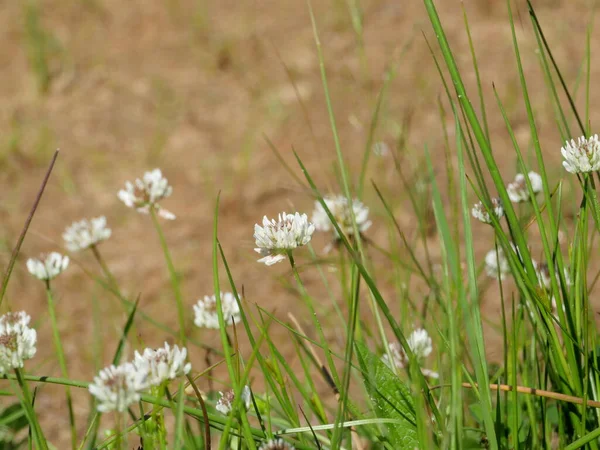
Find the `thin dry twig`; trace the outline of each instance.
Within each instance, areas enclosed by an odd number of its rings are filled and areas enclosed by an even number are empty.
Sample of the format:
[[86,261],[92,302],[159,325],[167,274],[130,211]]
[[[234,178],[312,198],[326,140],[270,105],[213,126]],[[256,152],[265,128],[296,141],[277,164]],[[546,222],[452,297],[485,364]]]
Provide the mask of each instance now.
[[[582,398],[555,392],[522,386],[513,386],[502,384],[490,384],[489,387],[492,390],[510,392],[514,389],[519,393],[537,396],[581,405],[585,402]],[[588,400],[584,403],[588,406],[595,408],[600,408],[600,401]],[[478,383],[462,383],[462,387],[472,389],[478,388]],[[446,387],[450,387],[450,385],[440,385],[431,387],[431,390],[438,389]]]
[[1,305],[5,295],[10,277],[23,242],[31,222],[39,204],[53,168],[59,153],[58,148],[54,154],[40,187],[34,203],[26,220],[16,245],[13,251],[3,279],[0,295],[0,305]]

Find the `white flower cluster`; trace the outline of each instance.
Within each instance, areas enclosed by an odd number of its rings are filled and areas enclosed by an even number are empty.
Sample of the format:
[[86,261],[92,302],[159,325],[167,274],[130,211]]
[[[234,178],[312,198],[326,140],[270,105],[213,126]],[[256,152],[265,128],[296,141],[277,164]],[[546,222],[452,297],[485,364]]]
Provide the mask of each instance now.
[[[353,199],[350,207],[348,204],[348,198],[342,195],[328,196],[324,197],[324,202],[332,214],[342,231],[347,235],[353,235],[354,229],[352,218],[353,213],[359,233],[365,232],[372,224],[369,218],[369,208],[357,199]],[[328,232],[333,231],[335,237],[339,237],[337,231],[320,202],[316,201],[311,220],[315,226],[316,230]]]
[[89,385],[89,391],[98,401],[97,409],[101,412],[117,411],[122,412],[126,410],[130,404],[140,401],[140,393],[147,388],[146,379],[146,374],[140,371],[131,363],[125,363],[118,366],[112,365],[100,371],[98,375],[94,379],[93,383]]
[[139,401],[142,392],[153,387],[160,386],[171,380],[189,373],[192,364],[186,363],[187,349],[176,346],[170,347],[166,342],[164,348],[154,349],[147,348],[140,354],[136,350],[134,360],[117,366],[112,365],[100,371],[88,388],[90,392],[98,401],[97,409],[101,412],[115,411],[124,412],[131,403]]
[[133,363],[139,372],[146,373],[146,383],[150,386],[160,386],[165,382],[187,374],[191,369],[191,363],[186,363],[187,352],[186,348],[180,348],[176,345],[171,349],[168,343],[165,342],[164,348],[152,349],[146,348],[141,355],[136,350]]
[[597,134],[586,139],[583,135],[576,140],[567,141],[561,149],[562,156],[564,157],[563,165],[566,170],[571,173],[584,173],[596,171],[600,170],[600,141]]
[[[212,329],[219,329],[216,295],[206,296],[198,301],[193,307],[194,308],[195,318],[194,322],[196,326]],[[228,292],[224,293],[220,293],[223,318],[227,325],[232,325],[234,322],[238,324],[241,319],[240,311],[238,303],[234,295]]]
[[30,359],[35,355],[36,351],[37,334],[35,329],[29,328],[30,316],[24,312],[20,311],[14,313],[10,312],[0,317],[0,374],[3,374],[13,369],[22,368],[25,360]]
[[[432,353],[433,349],[431,337],[430,337],[425,329],[420,328],[414,330],[408,338],[407,341],[409,347],[417,359],[424,359]],[[399,343],[394,342],[389,344],[388,348],[390,357],[387,353],[382,356],[383,362],[390,367],[394,366],[399,369],[406,367],[409,363],[409,359],[404,350]],[[423,374],[431,378],[438,378],[439,376],[436,372],[426,369],[422,369]]]
[[[471,212],[472,216],[481,222],[488,224],[492,223],[491,217],[482,201],[473,206]],[[492,205],[494,215],[499,219],[504,215],[504,210],[501,202],[499,198],[492,198],[491,201],[491,207]]]
[[287,443],[282,439],[272,439],[262,444],[259,448],[259,450],[295,450],[295,447]]
[[57,252],[53,252],[47,255],[42,255],[38,258],[29,258],[26,264],[28,271],[37,278],[44,281],[48,281],[54,278],[64,271],[69,265],[69,256],[64,256]]
[[[232,389],[224,393],[219,391],[220,397],[216,405],[216,410],[227,416],[231,411],[235,402],[235,393]],[[243,387],[241,395],[242,397],[242,404],[247,411],[250,407],[251,401],[251,392],[249,387],[247,385]]]
[[257,261],[264,263],[269,266],[279,262],[285,260],[288,252],[300,246],[306,245],[310,240],[315,230],[315,226],[309,222],[306,214],[288,214],[284,212],[279,215],[277,220],[274,219],[270,220],[264,215],[262,227],[255,223],[254,236],[256,243],[255,251],[263,257]]
[[72,223],[65,231],[62,236],[69,251],[74,252],[86,249],[101,242],[111,237],[111,230],[107,226],[106,217],[102,216],[90,220],[84,219],[80,221]]
[[[551,290],[551,277],[548,264],[546,263],[538,263],[537,261],[533,261],[533,265],[535,269],[538,280],[541,286],[547,290]],[[563,272],[567,288],[570,287],[572,283],[568,269],[565,267]]]
[[[513,182],[508,184],[507,189],[507,193],[512,203],[518,203],[528,201],[530,197],[524,174],[518,173]],[[528,175],[531,185],[533,193],[536,194],[542,191],[543,185],[542,179],[540,175],[534,171],[530,171]]]
[[502,248],[498,247],[497,252],[495,248],[488,252],[485,257],[485,269],[486,273],[489,277],[497,279],[504,280],[506,276],[510,273],[510,266],[507,258]]
[[162,209],[158,203],[161,200],[170,196],[172,192],[172,187],[168,184],[168,180],[164,178],[160,169],[155,169],[149,172],[145,172],[142,179],[136,179],[134,183],[127,181],[124,189],[118,192],[118,198],[128,207],[132,208],[141,213],[149,213],[151,208],[155,209],[161,217],[171,220],[175,219],[175,215],[168,211]]

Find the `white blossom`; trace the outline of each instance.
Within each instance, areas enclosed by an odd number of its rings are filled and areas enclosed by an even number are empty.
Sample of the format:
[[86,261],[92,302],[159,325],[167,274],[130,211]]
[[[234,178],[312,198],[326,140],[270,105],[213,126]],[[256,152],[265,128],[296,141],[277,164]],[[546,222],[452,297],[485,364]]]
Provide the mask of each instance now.
[[130,363],[125,363],[118,366],[112,365],[100,371],[88,388],[90,393],[98,400],[97,410],[101,412],[117,411],[122,412],[126,410],[130,404],[140,401],[140,393],[147,388],[147,373],[143,371],[138,370],[134,364]]
[[80,221],[72,223],[65,231],[62,236],[68,250],[74,252],[86,249],[103,241],[108,239],[111,235],[111,229],[107,228],[106,223],[106,218],[102,216],[90,220],[84,219]]
[[[323,200],[343,232],[347,235],[351,235],[355,232],[352,220],[352,213],[353,211],[358,230],[362,234],[373,224],[369,219],[369,208],[356,198],[352,200],[352,212],[348,205],[348,198],[342,195],[335,196],[326,196]],[[311,220],[315,226],[315,230],[328,232],[332,231],[336,237],[339,237],[337,231],[320,202],[316,201]]]
[[168,180],[164,178],[160,169],[156,169],[144,173],[143,179],[136,179],[134,183],[127,181],[124,188],[118,192],[118,198],[128,207],[133,208],[137,211],[145,214],[149,213],[151,208],[155,209],[161,217],[171,220],[175,219],[175,215],[161,208],[158,202],[170,196],[172,192],[172,187],[168,184]]
[[[508,184],[507,189],[507,193],[510,199],[514,203],[529,201],[530,197],[526,182],[525,175],[518,173],[513,182]],[[533,193],[536,194],[542,191],[543,186],[542,177],[537,173],[531,170],[528,174]]]
[[[551,289],[551,275],[549,269],[548,263],[538,263],[537,261],[533,261],[533,264],[540,286],[544,287],[547,291]],[[570,287],[572,283],[568,269],[565,267],[563,272],[567,288]]]
[[382,357],[382,361],[389,367],[404,368],[407,361],[407,357],[404,350],[398,342],[388,343],[388,352],[384,353]]
[[146,374],[146,384],[149,386],[159,386],[165,382],[186,374],[191,370],[191,364],[186,362],[187,351],[185,347],[180,349],[176,344],[172,348],[165,342],[164,348],[159,348],[155,350],[147,347],[142,354],[135,352],[133,364],[138,372]]
[[37,334],[35,329],[29,328],[30,316],[22,311],[14,313],[10,312],[0,317],[0,374],[4,374],[12,369],[23,368],[25,360],[30,359],[35,355],[36,351]]
[[429,369],[423,368],[421,368],[421,373],[426,377],[434,379],[439,379],[439,373],[435,371]]
[[[194,322],[196,326],[205,328],[218,329],[219,325],[217,308],[216,295],[206,296],[198,301],[193,307],[194,308],[195,318]],[[228,326],[234,323],[239,323],[241,319],[240,311],[238,303],[234,295],[228,292],[220,292],[223,319]]]
[[270,265],[285,260],[287,253],[297,247],[305,245],[310,241],[316,227],[309,222],[306,214],[287,214],[284,212],[279,215],[277,220],[274,219],[270,220],[264,215],[262,227],[255,223],[254,236],[256,243],[255,251],[263,257],[257,261]]
[[69,256],[64,256],[57,252],[52,252],[47,255],[42,255],[38,258],[29,258],[26,264],[28,271],[37,278],[45,281],[53,279],[67,268],[69,264]]
[[[216,410],[227,416],[230,413],[235,402],[235,394],[232,388],[231,390],[225,392],[225,393],[219,391],[220,397],[216,404]],[[242,395],[242,404],[247,411],[250,407],[251,401],[251,392],[249,387],[247,385],[243,387],[241,395]]]
[[[477,202],[472,208],[471,212],[473,217],[480,221],[480,222],[488,224],[492,223],[491,217],[486,208],[483,202]],[[499,219],[504,215],[504,210],[501,201],[497,198],[491,199],[491,203],[493,210],[494,215]]]
[[[424,359],[431,354],[433,349],[432,345],[432,341],[426,330],[420,328],[414,330],[408,338],[407,341],[409,347],[418,360]],[[400,369],[408,366],[409,360],[404,350],[399,343],[395,342],[388,345],[388,351],[382,357],[382,361],[389,367],[393,367]],[[421,371],[424,376],[431,378],[439,378],[439,373],[421,367]]]
[[485,257],[485,267],[486,273],[489,277],[498,279],[503,280],[510,271],[510,266],[508,261],[502,248],[498,248],[497,253],[495,248],[488,252]]
[[566,170],[571,173],[584,173],[596,171],[600,170],[600,142],[597,134],[586,139],[583,135],[576,140],[567,141],[561,149],[562,156],[564,157],[563,165]]
[[295,450],[295,447],[287,443],[282,439],[271,439],[260,446],[258,450]]
[[390,148],[387,143],[381,141],[375,143],[372,148],[373,152],[376,156],[382,157],[386,156],[391,152]]
[[425,329],[420,328],[413,331],[407,340],[409,347],[414,354],[418,358],[426,358],[433,351],[432,345],[432,341],[430,337]]

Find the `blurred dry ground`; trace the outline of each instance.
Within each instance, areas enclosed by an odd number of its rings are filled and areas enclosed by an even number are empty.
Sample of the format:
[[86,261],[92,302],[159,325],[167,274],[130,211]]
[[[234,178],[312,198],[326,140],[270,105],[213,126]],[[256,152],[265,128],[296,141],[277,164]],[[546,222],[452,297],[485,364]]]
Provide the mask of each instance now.
[[[123,183],[159,166],[174,186],[174,195],[164,203],[178,218],[163,225],[177,266],[181,272],[191,334],[210,345],[218,346],[218,335],[193,330],[191,307],[196,299],[212,292],[212,225],[216,194],[221,191],[219,236],[239,288],[243,285],[247,303],[260,305],[285,320],[288,311],[309,325],[308,311],[288,284],[290,274],[284,263],[270,268],[257,264],[252,241],[253,223],[284,210],[312,211],[313,200],[275,158],[264,138],[268,137],[299,177],[303,177],[290,152],[295,148],[324,192],[336,192],[335,153],[307,5],[304,1],[286,0],[237,1],[147,0],[32,0],[0,3],[0,169],[0,262],[5,266],[53,150],[61,148],[59,160],[27,238],[10,286],[5,306],[27,310],[37,323],[41,343],[34,373],[60,374],[53,353],[42,285],[25,273],[25,258],[62,247],[61,234],[67,224],[84,217],[106,215],[114,236],[100,248],[124,291],[133,298],[140,293],[142,310],[176,328],[176,313],[158,238],[148,218],[125,208],[115,197]],[[313,1],[342,148],[355,178],[366,146],[372,114],[388,68],[395,68],[383,105],[374,141],[385,142],[396,152],[401,170],[413,185],[428,182],[424,169],[424,148],[431,152],[441,181],[445,180],[444,131],[454,141],[454,126],[449,116],[441,120],[438,102],[445,95],[422,32],[436,46],[422,1],[362,0],[364,50],[354,30],[348,4],[341,0]],[[494,82],[523,150],[531,148],[529,129],[520,91],[505,3],[491,0],[467,0],[463,3],[469,19],[484,88],[492,142],[507,181],[513,177],[517,161],[491,89]],[[59,322],[73,379],[90,380],[97,369],[109,362],[125,316],[117,302],[88,277],[80,267],[99,272],[91,254],[76,254],[71,268],[53,284],[58,295]],[[534,0],[538,15],[569,86],[575,86],[584,56],[586,26],[592,1]],[[551,181],[557,183],[564,174],[560,167],[560,140],[542,76],[524,0],[514,2],[522,56]],[[391,156],[372,156],[369,174],[391,201],[397,219],[407,234],[413,236],[416,221]],[[471,93],[476,93],[460,1],[439,0],[438,9]],[[367,236],[380,245],[388,245],[389,224],[369,181],[363,198],[371,208],[374,223]],[[138,320],[134,340],[143,345],[160,345],[169,336]],[[67,414],[45,417],[50,440],[64,443],[68,435]],[[476,224],[477,254],[482,256],[492,245],[492,231]],[[308,268],[302,271],[308,290],[317,297],[325,292],[316,272]],[[39,395],[40,412],[61,400],[56,389],[44,386]],[[496,316],[499,308],[493,287],[482,301],[484,315]],[[393,280],[384,280],[391,304],[399,303]],[[76,393],[78,413],[86,414],[87,393]],[[203,352],[190,350],[195,369],[203,369]],[[600,98],[592,83],[591,124],[599,119],[593,107]],[[407,280],[411,299],[419,304],[422,293]],[[284,327],[272,326],[272,334],[291,341]],[[433,225],[429,244],[436,260],[437,237]],[[325,331],[337,345],[339,334],[332,324]],[[318,313],[325,317],[333,310],[326,300]],[[319,236],[314,247],[321,252],[328,239]],[[600,36],[594,31],[591,42],[594,55]],[[490,357],[499,354],[490,333]],[[600,65],[591,66],[591,78],[596,81]],[[99,327],[103,343],[95,342],[94,327]],[[583,88],[578,89],[577,104],[583,106]],[[294,361],[292,344],[284,354]],[[102,321],[94,325],[94,307]],[[39,93],[39,84],[47,83],[46,93]],[[374,263],[387,264],[379,255]]]

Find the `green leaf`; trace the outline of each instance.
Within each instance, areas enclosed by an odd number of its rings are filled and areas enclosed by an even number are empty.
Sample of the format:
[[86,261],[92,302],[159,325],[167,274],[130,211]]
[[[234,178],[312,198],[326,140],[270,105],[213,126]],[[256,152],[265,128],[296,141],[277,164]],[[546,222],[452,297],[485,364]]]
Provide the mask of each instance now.
[[356,350],[366,386],[374,406],[374,411],[378,418],[396,419],[398,423],[385,425],[387,432],[387,440],[391,443],[393,448],[398,450],[419,448],[419,444],[417,435],[416,416],[411,391],[392,370],[385,365],[378,356],[374,354],[362,343],[356,342]]

